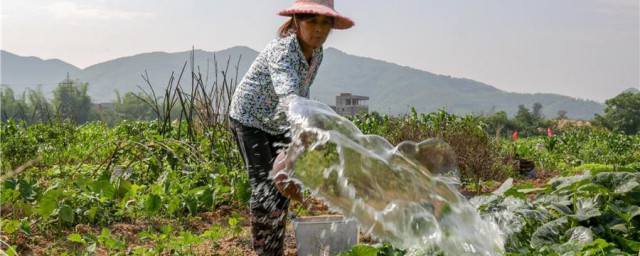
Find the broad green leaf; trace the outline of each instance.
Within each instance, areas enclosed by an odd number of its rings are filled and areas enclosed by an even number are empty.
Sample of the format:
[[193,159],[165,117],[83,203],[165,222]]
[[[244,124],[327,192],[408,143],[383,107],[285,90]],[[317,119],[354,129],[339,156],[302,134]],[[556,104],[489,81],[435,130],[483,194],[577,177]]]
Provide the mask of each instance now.
[[89,220],[94,221],[98,210],[98,207],[92,207],[89,209],[84,213],[87,218],[89,218]]
[[532,234],[531,243],[531,247],[537,249],[541,248],[545,246],[556,247],[560,246],[560,240],[563,234],[568,230],[569,226],[568,221],[566,217],[563,217],[547,223],[540,227]]
[[597,175],[593,178],[593,183],[601,185],[614,192],[615,193],[620,194],[632,191],[636,191],[640,190],[640,173],[614,172],[609,172],[605,173],[601,173]]
[[111,199],[114,197],[115,193],[115,189],[108,179],[102,179],[104,180],[99,180],[92,183],[91,186],[92,191],[99,194],[100,196],[101,197]]
[[177,211],[180,207],[181,201],[179,197],[171,197],[167,205],[167,211],[170,215]]
[[8,250],[4,251],[4,254],[5,252],[7,256],[14,256],[18,255],[17,252],[17,245],[13,245],[11,246],[10,246]]
[[626,234],[627,233],[629,233],[629,231],[627,227],[624,223],[621,223],[611,226],[610,227],[611,230],[616,230]]
[[636,241],[634,241],[621,237],[617,237],[618,240],[626,249],[627,250],[631,252],[640,252],[640,242]]
[[57,208],[59,199],[63,192],[59,189],[55,188],[54,189],[50,189],[44,192],[44,193],[40,198],[38,203],[39,203],[38,213],[44,218],[46,218],[50,216],[54,211]]
[[564,244],[569,244],[577,246],[577,249],[581,248],[585,245],[593,242],[593,234],[591,230],[589,228],[581,226],[577,226],[579,227],[570,228],[565,234],[566,239],[567,237],[567,243]]
[[628,223],[635,217],[640,215],[640,207],[636,205],[631,205],[619,200],[619,201],[608,202],[608,208],[618,216],[622,218]]
[[217,165],[217,173],[221,175],[226,175],[228,174],[228,170],[226,166],[227,165],[222,164],[218,164],[220,165]]
[[150,194],[145,201],[144,206],[146,212],[150,214],[152,214],[158,212],[162,206],[162,200],[160,196],[155,194]]
[[213,207],[214,203],[214,192],[211,188],[207,188],[203,193],[200,199],[205,208],[209,208]]
[[379,249],[376,248],[369,245],[362,244],[358,244],[353,247],[348,251],[339,255],[343,256],[377,256]]
[[132,184],[130,181],[126,180],[122,180],[119,185],[116,192],[117,192],[115,196],[120,198],[127,194],[127,193],[131,191],[132,185]]
[[106,238],[111,236],[111,232],[110,229],[105,228],[104,227],[101,231],[100,237],[102,238]]
[[584,221],[601,215],[601,213],[597,206],[598,205],[594,202],[594,198],[580,198],[577,202],[575,208],[576,206],[576,212],[572,215],[567,215],[570,217],[579,221]]
[[29,235],[31,234],[31,230],[30,225],[28,220],[24,219],[20,221],[20,230],[22,230],[25,234]]
[[0,196],[0,204],[5,204],[3,203],[11,202],[15,201],[19,196],[20,198],[20,194],[17,190],[11,189],[2,189],[1,192],[2,196]]
[[20,221],[18,220],[8,220],[4,222],[3,226],[3,230],[9,234],[11,234],[15,233],[18,229],[20,225]]
[[604,212],[599,219],[602,225],[606,228],[610,229],[619,225],[625,225],[626,227],[626,221],[615,214],[611,212]]
[[18,184],[18,191],[20,192],[20,196],[26,200],[33,200],[35,196],[35,192],[33,190],[33,186],[26,181],[21,179]]
[[194,216],[197,214],[197,200],[192,196],[188,196],[184,199],[187,207],[187,208],[193,217]]
[[578,188],[580,189],[578,190],[588,192],[595,194],[605,194],[610,191],[605,187],[601,185],[595,184],[587,184]]
[[631,205],[640,205],[640,191],[630,191],[632,192],[625,193],[622,198],[624,201]]
[[80,243],[84,245],[86,245],[86,241],[84,240],[80,234],[76,233],[73,233],[68,236],[68,240],[76,243]]
[[566,205],[562,203],[558,202],[555,202],[548,206],[549,209],[552,209],[559,213],[563,215],[569,215],[573,214],[573,211]]
[[551,179],[548,183],[549,186],[553,189],[557,191],[557,190],[561,190],[565,188],[570,188],[575,185],[577,184],[578,185],[585,184],[590,182],[591,175],[587,172],[584,173],[586,174],[576,176],[562,177],[558,177]]
[[59,210],[59,214],[60,218],[66,222],[71,223],[73,223],[75,218],[74,217],[74,213],[72,209],[69,205],[65,204],[61,206],[61,207]]
[[15,178],[9,178],[3,183],[4,189],[2,190],[4,194],[5,189],[15,189],[17,184]]

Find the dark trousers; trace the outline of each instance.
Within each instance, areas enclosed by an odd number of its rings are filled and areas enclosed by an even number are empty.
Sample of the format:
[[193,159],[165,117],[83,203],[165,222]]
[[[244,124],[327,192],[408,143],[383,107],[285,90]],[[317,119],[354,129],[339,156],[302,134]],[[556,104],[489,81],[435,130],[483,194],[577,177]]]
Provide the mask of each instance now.
[[238,146],[247,171],[252,192],[250,202],[252,233],[254,250],[259,255],[284,255],[284,245],[285,229],[289,204],[289,199],[283,196],[277,189],[273,181],[269,176],[274,161],[281,149],[290,143],[290,139],[283,135],[272,135],[262,130],[244,125],[230,118],[230,128]]

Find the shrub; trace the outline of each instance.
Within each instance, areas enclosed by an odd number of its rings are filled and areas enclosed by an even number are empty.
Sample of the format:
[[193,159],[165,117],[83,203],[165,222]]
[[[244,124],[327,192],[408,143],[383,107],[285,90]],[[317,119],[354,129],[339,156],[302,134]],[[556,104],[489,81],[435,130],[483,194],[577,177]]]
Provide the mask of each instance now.
[[411,114],[406,114],[394,117],[385,116],[381,118],[374,115],[362,115],[351,117],[351,121],[364,133],[374,133],[382,136],[394,145],[406,140],[418,142],[435,137],[441,138],[448,143],[457,155],[457,160],[462,181],[478,183],[482,180],[502,180],[511,174],[512,169],[508,162],[502,161],[505,157],[499,149],[499,141],[491,138],[485,131],[485,125],[479,118],[471,115],[461,117],[442,110],[426,114],[418,114],[413,108]]
[[598,164],[583,164],[585,165],[576,166],[569,169],[564,172],[563,173],[564,176],[570,175],[574,175],[584,173],[584,171],[588,171],[593,175],[604,172],[611,172],[615,169],[612,165]]

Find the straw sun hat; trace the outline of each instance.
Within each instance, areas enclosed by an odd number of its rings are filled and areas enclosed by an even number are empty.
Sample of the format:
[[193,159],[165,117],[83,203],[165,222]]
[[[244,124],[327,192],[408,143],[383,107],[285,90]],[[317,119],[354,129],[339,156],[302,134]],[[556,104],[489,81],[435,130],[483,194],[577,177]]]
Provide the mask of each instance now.
[[335,18],[335,22],[333,26],[334,29],[347,29],[353,26],[354,22],[349,18],[338,13],[334,8],[334,0],[295,0],[294,5],[287,9],[278,12],[279,15],[284,16],[291,16],[297,13],[318,14],[333,17]]

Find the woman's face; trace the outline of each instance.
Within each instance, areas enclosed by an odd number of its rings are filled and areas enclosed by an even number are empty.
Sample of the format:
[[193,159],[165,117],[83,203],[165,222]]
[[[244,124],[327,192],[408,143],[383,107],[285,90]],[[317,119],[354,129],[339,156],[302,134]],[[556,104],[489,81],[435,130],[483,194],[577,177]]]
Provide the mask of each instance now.
[[326,40],[331,29],[332,28],[333,20],[331,17],[320,15],[314,15],[309,17],[298,20],[299,30],[299,36],[304,48],[308,48],[313,49],[320,48]]

